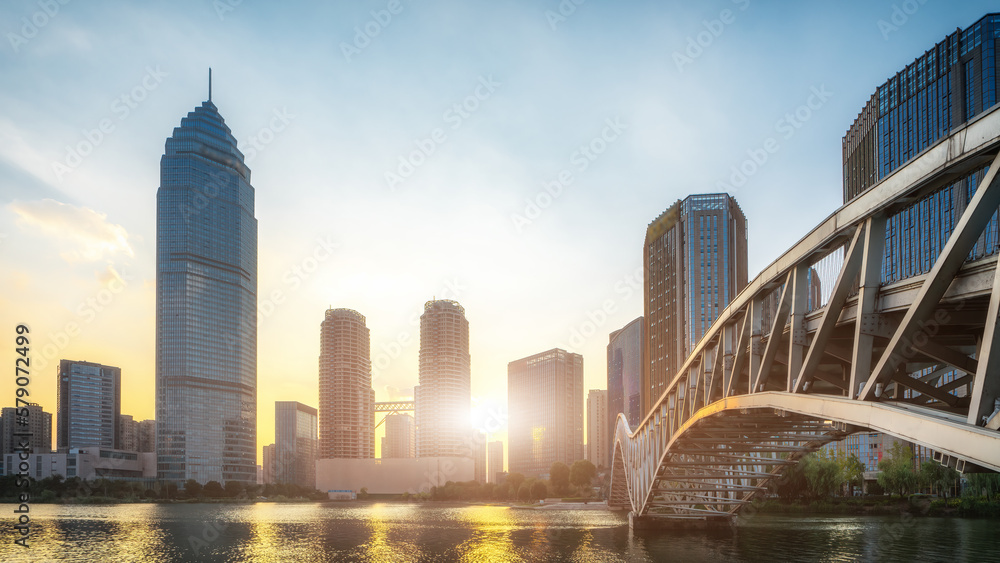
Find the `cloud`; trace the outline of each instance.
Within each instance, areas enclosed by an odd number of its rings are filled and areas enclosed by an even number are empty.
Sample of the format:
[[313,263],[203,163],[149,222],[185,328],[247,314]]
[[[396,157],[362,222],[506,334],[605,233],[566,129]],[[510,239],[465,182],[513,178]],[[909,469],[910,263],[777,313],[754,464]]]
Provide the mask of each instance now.
[[49,237],[57,240],[63,250],[59,255],[68,262],[87,262],[98,261],[119,253],[134,257],[134,253],[129,243],[129,235],[123,226],[107,222],[106,215],[85,207],[79,207],[49,199],[28,202],[16,201],[9,204],[9,208],[17,214],[19,226],[32,228]]

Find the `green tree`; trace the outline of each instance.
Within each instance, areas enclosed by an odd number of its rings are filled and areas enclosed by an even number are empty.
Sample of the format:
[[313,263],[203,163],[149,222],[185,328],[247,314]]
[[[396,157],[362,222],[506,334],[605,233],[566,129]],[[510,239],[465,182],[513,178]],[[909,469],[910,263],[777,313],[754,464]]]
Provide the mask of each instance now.
[[522,501],[526,501],[530,500],[531,494],[529,487],[526,483],[522,483],[518,489],[517,498]]
[[1000,473],[967,473],[965,477],[967,485],[963,492],[964,495],[972,497],[982,497],[992,498],[1000,493]]
[[185,494],[190,498],[195,498],[199,496],[203,491],[203,486],[194,479],[190,479],[185,482],[184,487]]
[[559,462],[555,462],[550,466],[549,478],[549,482],[552,486],[554,490],[554,494],[561,494],[568,489],[570,474],[570,469],[565,463]]
[[889,456],[882,459],[878,465],[880,473],[877,477],[878,482],[889,494],[896,493],[903,495],[909,492],[916,483],[916,476],[913,471],[913,454],[911,448],[902,442],[896,441],[889,452]]
[[225,496],[235,498],[237,498],[244,494],[246,489],[243,483],[239,481],[226,481],[224,489],[225,489]]
[[839,489],[842,482],[841,475],[841,469],[837,462],[825,456],[808,455],[800,462],[807,482],[810,495],[816,497],[830,497]]
[[535,500],[544,499],[547,495],[547,488],[545,482],[540,480],[536,480],[531,486],[530,490],[531,498]]
[[957,471],[949,467],[945,466],[933,461],[928,460],[922,463],[917,477],[917,481],[921,489],[925,489],[932,494],[941,494],[946,497],[953,486],[960,477]]
[[843,480],[847,483],[850,492],[852,492],[855,485],[863,487],[865,466],[856,454],[852,453],[844,458],[844,462],[841,467]]
[[224,496],[224,489],[222,485],[217,481],[212,480],[205,484],[203,491],[204,495],[211,498],[219,498]]
[[522,473],[516,472],[512,472],[507,475],[505,482],[510,485],[511,489],[512,496],[519,496],[520,487],[525,481],[525,477]]
[[597,469],[589,460],[576,460],[570,469],[570,482],[579,489],[587,487],[589,493],[589,486],[596,475]]
[[804,464],[800,461],[796,464],[786,466],[781,474],[775,478],[771,480],[769,487],[773,493],[778,495],[781,499],[787,502],[798,498],[808,491],[808,484],[804,470]]

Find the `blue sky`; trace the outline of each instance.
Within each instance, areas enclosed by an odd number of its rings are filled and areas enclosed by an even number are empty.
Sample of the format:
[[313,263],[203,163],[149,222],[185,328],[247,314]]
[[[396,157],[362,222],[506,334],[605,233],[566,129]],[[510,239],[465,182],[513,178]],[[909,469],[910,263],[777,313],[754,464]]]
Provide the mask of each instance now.
[[[751,277],[841,204],[841,138],[875,88],[957,27],[967,27],[995,7],[985,2],[767,2],[752,0],[701,2],[470,2],[375,1],[328,4],[189,1],[129,4],[16,0],[0,7],[0,292],[0,310],[8,327],[27,321],[36,335],[34,397],[52,412],[56,405],[53,361],[71,357],[123,367],[123,412],[145,419],[153,416],[155,197],[164,142],[183,116],[207,98],[207,68],[214,68],[213,98],[250,161],[259,223],[259,444],[271,442],[273,400],[298,400],[315,406],[319,328],[326,306],[350,307],[366,315],[371,333],[377,400],[407,396],[416,382],[418,330],[412,321],[431,297],[453,297],[465,305],[470,323],[474,395],[482,409],[506,403],[506,362],[559,346],[584,354],[587,388],[605,388],[607,334],[642,314],[641,286],[634,284],[646,224],[686,194],[730,190],[748,217]],[[766,163],[746,165],[770,141]],[[733,167],[754,171],[733,184]],[[13,396],[12,381],[3,380],[0,395]]]

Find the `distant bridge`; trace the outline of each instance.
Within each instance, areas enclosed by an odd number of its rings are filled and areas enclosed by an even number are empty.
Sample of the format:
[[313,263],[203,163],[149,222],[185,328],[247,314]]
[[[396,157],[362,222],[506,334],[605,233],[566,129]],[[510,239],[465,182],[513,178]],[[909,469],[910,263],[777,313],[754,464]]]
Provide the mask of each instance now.
[[[936,459],[960,470],[1000,470],[1000,408],[1000,331],[997,327],[1000,287],[995,249],[996,219],[1000,196],[1000,109],[993,108],[956,130],[828,217],[753,280],[719,316],[638,427],[632,430],[620,414],[615,432],[609,505],[631,509],[630,521],[648,522],[652,519],[730,519],[790,465],[829,442],[865,429],[882,432],[935,449]],[[931,256],[923,273],[882,281],[888,219],[943,190],[961,177],[990,166],[936,257]],[[835,273],[835,283],[818,298],[810,290],[810,279],[820,268]]]
[[388,415],[400,412],[410,412],[414,411],[414,401],[390,401],[386,402],[375,402],[374,411],[376,413],[388,413],[376,425],[374,428],[377,429],[386,419]]

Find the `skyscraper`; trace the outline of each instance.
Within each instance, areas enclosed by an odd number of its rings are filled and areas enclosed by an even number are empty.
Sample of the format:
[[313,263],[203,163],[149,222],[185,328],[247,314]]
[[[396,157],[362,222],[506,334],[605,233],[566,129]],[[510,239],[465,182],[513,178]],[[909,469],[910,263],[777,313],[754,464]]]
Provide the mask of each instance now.
[[[40,405],[30,402],[27,406],[15,407],[3,407],[0,411],[0,423],[3,431],[0,437],[0,454],[15,453],[20,444],[26,440],[32,453],[50,453],[52,440],[52,414],[45,412]],[[28,416],[22,416],[25,409]],[[19,433],[23,436],[14,436]],[[31,436],[24,437],[25,433]],[[22,421],[26,424],[18,424]]]
[[320,458],[374,458],[375,449],[374,434],[374,391],[371,385],[370,334],[365,317],[356,311],[348,309],[328,309],[321,325],[321,339],[319,365],[319,422]]
[[593,389],[588,391],[587,404],[587,452],[586,459],[597,467],[610,467],[610,454],[609,446],[612,440],[609,430],[613,432],[613,427],[609,429],[608,422],[609,418],[608,409],[608,392],[604,390],[597,390]]
[[317,410],[301,403],[293,401],[275,401],[275,433],[274,452],[276,467],[275,479],[277,483],[294,484],[305,487],[315,487],[315,462],[317,458]]
[[382,440],[381,458],[411,458],[415,457],[416,448],[415,443],[415,424],[414,419],[411,415],[403,413],[393,413],[387,415],[385,421],[385,435]]
[[464,308],[457,302],[450,300],[433,300],[425,303],[420,320],[419,384],[415,389],[415,410],[417,430],[417,457],[469,457],[471,434],[471,361],[469,351],[469,327]]
[[156,421],[152,419],[149,419],[138,422],[138,451],[145,453],[156,453]]
[[487,447],[488,453],[487,468],[487,482],[497,484],[499,481],[497,477],[504,469],[504,463],[503,442],[498,440],[487,443]]
[[559,348],[508,363],[508,404],[509,420],[508,440],[509,450],[508,461],[509,471],[521,473],[529,478],[548,473],[552,463],[561,462],[570,465],[584,456],[583,439],[583,356]]
[[605,452],[608,457],[600,464],[591,459],[595,465],[609,465],[618,413],[623,413],[632,429],[636,428],[645,416],[646,412],[643,407],[644,397],[649,392],[642,384],[643,374],[645,367],[645,323],[643,317],[639,317],[624,327],[610,334],[607,349],[607,415],[605,436],[606,440]]
[[[845,203],[859,196],[924,150],[996,103],[1000,78],[997,74],[995,38],[1000,31],[1000,14],[988,14],[964,30],[954,31],[876,89],[843,138],[843,199]],[[987,162],[952,179],[943,187],[892,213],[886,218],[882,281],[890,283],[929,272],[985,174]],[[983,236],[970,253],[973,259],[996,253],[1000,247],[998,222],[995,216],[989,223]]]
[[718,315],[747,284],[747,222],[735,199],[723,193],[690,196],[677,202],[648,225],[643,250],[644,284],[644,313],[646,338],[645,367],[643,378],[643,417],[660,396],[688,355]]
[[97,446],[116,449],[120,448],[120,436],[121,372],[120,368],[95,363],[66,360],[60,360],[58,376],[58,387],[57,448],[61,451],[71,448],[87,446]]
[[262,480],[264,484],[275,484],[276,482],[277,465],[276,460],[276,444],[265,445],[262,449]]
[[180,484],[187,480],[254,483],[256,479],[257,327],[257,221],[254,216],[254,189],[250,183],[250,172],[231,132],[211,99],[211,91],[208,100],[187,115],[166,141],[157,196],[156,378],[156,401],[158,478]]
[[133,419],[132,415],[119,415],[118,449],[133,451],[139,451],[139,423]]
[[473,430],[471,449],[474,462],[474,480],[482,484],[487,482],[487,436],[485,432],[480,430]]

